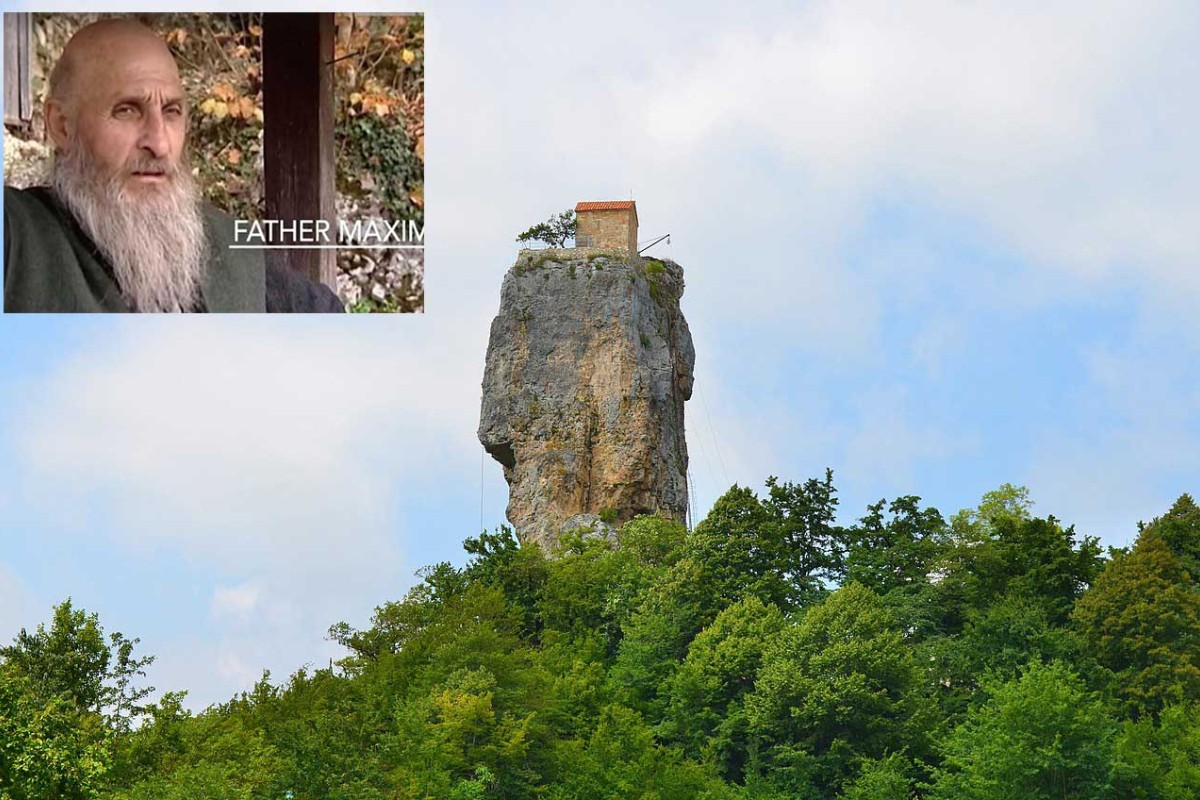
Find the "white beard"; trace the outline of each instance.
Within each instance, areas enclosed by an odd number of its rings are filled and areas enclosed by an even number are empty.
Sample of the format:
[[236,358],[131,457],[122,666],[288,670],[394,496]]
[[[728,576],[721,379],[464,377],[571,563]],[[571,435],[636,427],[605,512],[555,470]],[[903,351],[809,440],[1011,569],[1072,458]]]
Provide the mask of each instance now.
[[[128,172],[105,176],[76,141],[68,152],[56,156],[52,177],[52,189],[112,267],[122,295],[136,312],[185,312],[197,309],[207,261],[207,243],[198,187],[187,168],[150,157],[128,167]],[[161,186],[149,186],[145,192],[127,192],[123,185],[128,173],[155,168],[163,170],[168,180]]]

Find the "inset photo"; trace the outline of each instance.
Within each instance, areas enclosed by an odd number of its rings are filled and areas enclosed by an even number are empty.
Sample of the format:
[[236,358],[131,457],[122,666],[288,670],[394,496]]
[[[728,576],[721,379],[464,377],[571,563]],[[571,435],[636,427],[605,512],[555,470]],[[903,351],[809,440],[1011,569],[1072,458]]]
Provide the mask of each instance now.
[[424,312],[424,18],[422,14],[294,13],[121,14],[4,13],[4,312]]

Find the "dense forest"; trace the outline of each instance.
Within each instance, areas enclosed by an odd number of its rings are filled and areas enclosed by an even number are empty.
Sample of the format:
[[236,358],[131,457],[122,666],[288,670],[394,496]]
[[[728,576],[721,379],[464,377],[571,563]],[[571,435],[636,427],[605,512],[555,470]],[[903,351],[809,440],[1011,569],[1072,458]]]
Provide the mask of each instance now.
[[843,798],[847,800],[1103,798],[1182,800],[1200,797],[1200,510],[1187,494],[1140,530],[1131,548],[1107,551],[1053,517],[1037,518],[1025,490],[1006,485],[948,519],[913,495],[872,504],[854,525],[839,525],[832,475],[797,484],[768,480],[764,495],[735,485],[691,532],[661,517],[640,517],[624,525],[613,540],[580,532],[565,536],[552,558],[503,529],[466,540],[466,566],[433,565],[403,599],[383,604],[363,631],[341,622],[329,630],[347,655],[331,669],[298,672],[280,685],[266,675],[252,690],[195,716],[184,709],[182,693],[167,693],[150,705],[137,640],[105,632],[97,616],[63,602],[48,623],[0,648],[0,798],[241,799],[480,798]]

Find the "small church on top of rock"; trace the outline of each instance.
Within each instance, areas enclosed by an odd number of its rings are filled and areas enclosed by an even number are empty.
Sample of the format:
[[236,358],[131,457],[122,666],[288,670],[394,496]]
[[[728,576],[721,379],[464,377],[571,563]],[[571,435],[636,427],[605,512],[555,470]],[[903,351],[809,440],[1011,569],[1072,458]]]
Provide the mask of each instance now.
[[631,255],[637,255],[637,236],[638,222],[635,202],[633,200],[621,201],[579,202],[575,208],[577,224],[576,235],[576,247],[585,247],[614,249],[624,251]]

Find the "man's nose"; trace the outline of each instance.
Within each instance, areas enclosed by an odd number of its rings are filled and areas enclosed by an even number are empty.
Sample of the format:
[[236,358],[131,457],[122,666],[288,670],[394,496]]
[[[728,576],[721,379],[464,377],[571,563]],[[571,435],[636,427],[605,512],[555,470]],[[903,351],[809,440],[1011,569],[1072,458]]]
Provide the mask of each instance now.
[[138,142],[138,148],[148,154],[160,159],[166,158],[169,152],[169,141],[164,117],[160,110],[154,109],[144,116],[141,136]]

